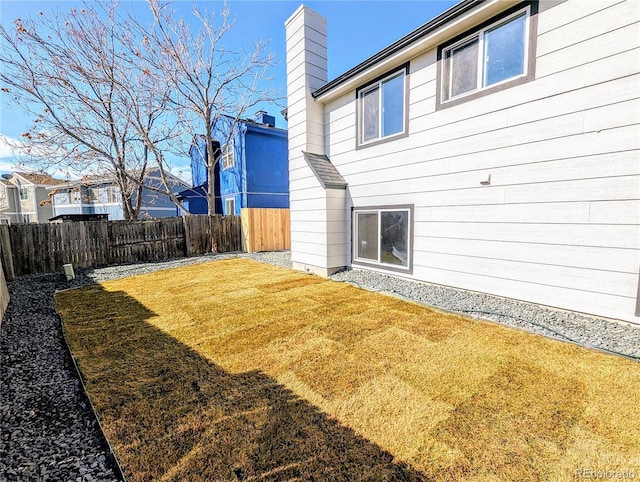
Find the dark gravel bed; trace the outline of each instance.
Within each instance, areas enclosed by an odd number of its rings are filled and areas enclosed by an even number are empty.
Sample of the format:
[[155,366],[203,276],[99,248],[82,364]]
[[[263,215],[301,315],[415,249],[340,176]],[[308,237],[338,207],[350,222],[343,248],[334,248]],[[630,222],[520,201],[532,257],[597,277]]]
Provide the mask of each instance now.
[[9,283],[10,302],[0,329],[0,481],[119,481],[118,470],[79,381],[74,365],[63,338],[60,323],[54,309],[53,295],[55,290],[83,284],[84,279],[68,283],[61,273],[21,277]]
[[[76,270],[77,279],[67,282],[62,274],[48,274],[21,277],[9,283],[11,300],[0,330],[0,481],[122,481],[120,473],[89,404],[64,341],[59,319],[55,313],[53,297],[56,290],[77,287],[97,282],[216,259],[241,256],[285,267],[291,267],[290,252],[274,252],[270,253],[218,255],[88,270]],[[354,269],[332,275],[333,280],[352,283],[367,289],[385,292],[445,309],[481,317],[541,334],[623,354],[636,358],[640,357],[640,326],[594,317],[493,296],[408,280],[373,272]]]
[[[77,279],[67,282],[62,273],[25,276],[9,282],[10,302],[0,328],[0,481],[69,481],[74,482],[119,481],[123,479],[84,392],[64,340],[59,319],[55,311],[53,296],[56,290],[78,287],[97,282],[216,259],[238,256],[231,254],[171,260],[162,262],[110,267],[91,270],[76,270]],[[240,255],[283,266],[290,266],[289,253],[258,253],[251,255]]]

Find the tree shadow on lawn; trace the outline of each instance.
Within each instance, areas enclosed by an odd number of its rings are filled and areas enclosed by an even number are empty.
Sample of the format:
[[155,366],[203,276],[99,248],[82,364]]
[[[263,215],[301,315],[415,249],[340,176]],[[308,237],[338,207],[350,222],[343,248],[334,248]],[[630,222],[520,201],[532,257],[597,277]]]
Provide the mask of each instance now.
[[225,481],[248,480],[423,481],[429,478],[395,459],[393,455],[323,413],[269,376],[257,371],[236,374],[226,371],[151,324],[150,319],[156,315],[123,292],[107,292],[100,285],[59,293],[57,297],[58,310],[62,313],[64,329],[107,437],[113,446],[127,478],[138,481],[157,480]]

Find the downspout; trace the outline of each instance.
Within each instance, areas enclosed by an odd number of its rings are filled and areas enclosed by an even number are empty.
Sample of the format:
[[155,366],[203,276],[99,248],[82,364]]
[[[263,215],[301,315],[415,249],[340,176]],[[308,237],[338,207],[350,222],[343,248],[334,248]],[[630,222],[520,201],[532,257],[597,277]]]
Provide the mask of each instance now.
[[18,223],[22,222],[22,207],[19,198],[19,186],[18,186],[14,184],[15,187],[13,189],[14,197],[14,201],[16,217],[16,223]]
[[39,223],[39,206],[37,192],[38,194],[38,186],[34,184],[34,192],[33,190],[34,198],[34,209],[36,221],[36,223]]

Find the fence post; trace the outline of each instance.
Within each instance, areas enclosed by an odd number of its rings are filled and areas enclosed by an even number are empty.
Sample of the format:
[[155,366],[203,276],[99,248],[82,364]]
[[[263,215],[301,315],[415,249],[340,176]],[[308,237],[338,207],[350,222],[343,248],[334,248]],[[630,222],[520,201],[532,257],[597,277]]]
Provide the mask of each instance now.
[[15,277],[15,270],[13,260],[13,254],[9,230],[9,225],[0,225],[0,249],[2,253],[2,265],[6,280],[11,282]]
[[189,257],[193,256],[193,245],[191,233],[191,229],[188,215],[183,215],[182,218],[184,235],[185,249],[185,257]]
[[241,232],[242,250],[248,253],[252,252],[251,245],[251,233],[252,233],[250,216],[251,218],[251,210],[247,208],[241,208]]
[[220,232],[220,228],[222,223],[217,222],[218,220],[215,215],[209,215],[209,231],[211,239],[211,253],[219,253],[218,246],[218,241]]

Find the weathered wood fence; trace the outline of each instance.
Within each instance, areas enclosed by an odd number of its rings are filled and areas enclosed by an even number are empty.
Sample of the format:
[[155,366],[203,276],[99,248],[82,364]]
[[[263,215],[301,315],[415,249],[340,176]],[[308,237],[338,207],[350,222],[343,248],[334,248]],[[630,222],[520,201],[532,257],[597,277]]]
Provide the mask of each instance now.
[[290,233],[290,218],[289,209],[258,208],[244,209],[241,210],[243,245],[243,249],[247,252],[269,251],[282,250],[289,250],[291,242]]
[[0,248],[4,273],[8,280],[21,275],[46,272],[61,271],[64,264],[70,263],[79,268],[89,268],[117,264],[155,261],[176,257],[195,256],[211,252],[230,252],[242,250],[241,217],[196,215],[183,218],[165,218],[141,221],[100,221],[36,224],[0,225]]

